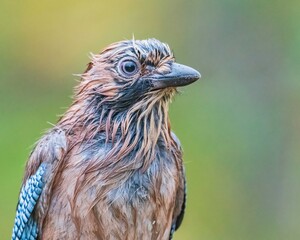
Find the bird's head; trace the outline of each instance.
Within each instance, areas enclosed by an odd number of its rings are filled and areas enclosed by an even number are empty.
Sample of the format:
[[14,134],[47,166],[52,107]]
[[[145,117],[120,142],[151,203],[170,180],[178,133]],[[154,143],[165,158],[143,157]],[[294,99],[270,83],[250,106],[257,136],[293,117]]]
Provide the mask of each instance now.
[[[141,167],[145,170],[149,165],[156,155],[156,147],[158,142],[167,149],[171,149],[175,143],[171,135],[170,122],[168,116],[168,107],[169,101],[176,91],[177,87],[190,84],[200,78],[200,73],[190,67],[176,63],[174,56],[168,45],[155,39],[146,40],[130,40],[118,42],[110,45],[99,54],[92,54],[87,70],[81,75],[81,80],[76,90],[73,104],[59,122],[61,127],[71,134],[75,145],[84,142],[88,142],[90,146],[105,142],[108,152],[105,157],[104,164],[100,161],[102,167],[112,163],[114,167],[109,174]],[[91,161],[90,169],[98,169],[99,162],[95,157],[95,161]],[[129,159],[125,165],[120,159]],[[135,153],[133,158],[131,153]]]
[[118,42],[110,45],[99,54],[92,54],[91,60],[85,73],[81,75],[82,80],[77,92],[78,97],[83,94],[96,97],[98,101],[112,109],[116,112],[127,110],[135,106],[142,106],[150,103],[157,102],[163,99],[168,100],[176,91],[177,87],[190,84],[200,78],[200,73],[190,67],[176,63],[174,56],[168,45],[155,39],[150,39],[146,40],[130,40]]

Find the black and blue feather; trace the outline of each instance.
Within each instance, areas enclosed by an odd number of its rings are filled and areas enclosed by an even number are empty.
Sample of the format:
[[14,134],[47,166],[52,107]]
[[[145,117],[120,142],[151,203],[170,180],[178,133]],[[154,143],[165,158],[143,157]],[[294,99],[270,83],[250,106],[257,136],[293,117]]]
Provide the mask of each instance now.
[[36,173],[27,180],[25,186],[23,186],[20,193],[14,225],[13,229],[12,240],[30,240],[37,239],[38,231],[37,224],[33,218],[32,214],[39,198],[41,194],[45,183],[44,179],[44,175],[46,170],[45,164],[41,164]]

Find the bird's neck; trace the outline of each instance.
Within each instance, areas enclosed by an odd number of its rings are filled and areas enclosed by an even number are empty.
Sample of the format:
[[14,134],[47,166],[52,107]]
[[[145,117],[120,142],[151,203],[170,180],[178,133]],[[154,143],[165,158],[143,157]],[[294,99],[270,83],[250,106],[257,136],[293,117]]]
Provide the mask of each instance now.
[[[75,132],[77,137],[75,138],[77,142],[85,142],[88,144],[101,143],[105,146],[107,153],[105,157],[102,161],[102,167],[109,165],[118,167],[119,162],[124,171],[140,168],[146,170],[154,159],[156,154],[158,145],[167,149],[171,147],[172,142],[168,112],[170,96],[166,97],[164,92],[161,96],[148,95],[143,101],[132,105],[125,111],[119,111],[116,109],[107,107],[104,101],[102,105],[91,99],[85,102],[84,106],[75,102],[68,111],[64,118],[60,119],[61,124],[66,126],[69,132]],[[120,163],[126,160],[127,166],[124,167],[124,163]]]

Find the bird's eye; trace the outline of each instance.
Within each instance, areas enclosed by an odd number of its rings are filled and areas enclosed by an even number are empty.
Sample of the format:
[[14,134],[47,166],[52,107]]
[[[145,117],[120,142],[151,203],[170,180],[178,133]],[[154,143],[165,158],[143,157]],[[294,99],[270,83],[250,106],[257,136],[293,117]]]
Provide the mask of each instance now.
[[136,72],[137,74],[138,68],[137,63],[135,61],[131,60],[126,60],[122,62],[121,62],[120,66],[120,70],[121,70],[123,74],[131,76],[135,74]]

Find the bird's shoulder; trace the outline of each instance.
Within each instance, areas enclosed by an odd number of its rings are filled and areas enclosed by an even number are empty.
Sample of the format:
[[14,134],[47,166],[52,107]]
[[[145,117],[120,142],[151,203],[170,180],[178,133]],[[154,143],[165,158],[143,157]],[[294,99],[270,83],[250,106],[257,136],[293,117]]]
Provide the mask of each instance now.
[[62,158],[67,149],[67,138],[64,130],[58,127],[54,127],[48,131],[43,136],[36,144],[32,151],[26,164],[24,180],[23,183],[25,183],[30,176],[34,175],[42,163],[45,163],[45,165],[56,165]]
[[171,137],[176,145],[177,148],[181,151],[182,150],[181,145],[181,143],[179,139],[173,131],[171,131]]
[[51,190],[53,180],[57,171],[53,171],[54,169],[58,169],[59,164],[61,164],[64,154],[67,149],[67,141],[65,133],[62,129],[55,127],[47,132],[36,144],[30,155],[25,168],[25,172],[18,202],[12,239],[36,239],[39,227],[36,221],[35,217],[41,217],[46,212],[49,193]]

